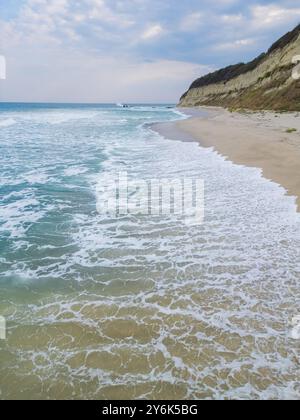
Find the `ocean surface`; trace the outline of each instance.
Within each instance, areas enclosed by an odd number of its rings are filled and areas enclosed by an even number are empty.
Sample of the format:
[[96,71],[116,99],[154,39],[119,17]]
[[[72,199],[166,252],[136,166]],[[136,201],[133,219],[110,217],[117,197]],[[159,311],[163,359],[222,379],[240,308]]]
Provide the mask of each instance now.
[[[0,317],[6,317],[8,338],[0,341],[0,399],[95,399],[198,399],[202,398],[235,399],[300,399],[300,341],[297,332],[300,296],[300,217],[293,197],[286,196],[283,188],[262,178],[260,170],[234,165],[210,149],[201,148],[198,144],[168,140],[151,130],[150,123],[177,120],[186,117],[168,106],[135,106],[126,108],[110,105],[48,105],[0,104]],[[98,213],[96,207],[98,182],[124,170],[136,179],[195,177],[205,181],[205,219],[202,225],[189,226],[178,216],[131,215],[120,217]]]

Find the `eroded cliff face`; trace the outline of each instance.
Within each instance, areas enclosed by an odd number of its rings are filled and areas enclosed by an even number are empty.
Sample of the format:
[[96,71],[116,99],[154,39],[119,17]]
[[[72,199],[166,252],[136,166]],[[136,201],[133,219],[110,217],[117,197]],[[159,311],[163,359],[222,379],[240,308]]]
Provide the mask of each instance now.
[[186,107],[205,105],[258,110],[264,109],[269,110],[277,110],[300,111],[300,80],[295,80],[292,76],[292,72],[295,67],[293,59],[296,55],[300,56],[300,25],[284,36],[273,45],[266,54],[262,54],[261,56],[249,63],[232,66],[225,68],[196,80],[180,100],[179,106]]

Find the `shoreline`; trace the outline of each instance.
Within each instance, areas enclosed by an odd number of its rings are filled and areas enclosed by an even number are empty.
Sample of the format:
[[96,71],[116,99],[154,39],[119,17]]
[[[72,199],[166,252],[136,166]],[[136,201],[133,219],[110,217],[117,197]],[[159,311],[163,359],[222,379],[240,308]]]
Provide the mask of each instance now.
[[152,126],[154,130],[168,139],[197,142],[203,147],[212,148],[226,158],[236,164],[261,169],[263,177],[280,185],[287,190],[287,195],[296,197],[297,211],[300,213],[300,114],[296,112],[282,114],[268,111],[256,112],[247,111],[231,112],[223,108],[211,107],[201,107],[197,108],[179,108],[181,112],[187,115],[189,119],[168,123],[159,123]]

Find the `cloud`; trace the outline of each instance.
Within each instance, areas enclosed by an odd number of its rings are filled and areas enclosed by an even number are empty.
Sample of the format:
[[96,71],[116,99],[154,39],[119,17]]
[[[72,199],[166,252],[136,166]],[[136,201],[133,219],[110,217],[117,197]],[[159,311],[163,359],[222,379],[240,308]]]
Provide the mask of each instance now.
[[247,48],[251,46],[255,45],[256,41],[255,39],[241,39],[239,40],[235,40],[231,42],[221,43],[214,46],[214,49],[219,50],[228,50],[226,51],[241,49]]
[[204,16],[203,13],[199,12],[195,12],[187,15],[183,18],[181,22],[179,27],[181,31],[186,32],[193,32],[197,30],[201,24],[203,20]]
[[253,58],[269,47],[276,39],[287,31],[292,29],[299,22],[300,16],[300,8],[291,7],[293,1],[282,1],[277,4],[272,3],[267,5],[263,5],[253,1],[247,7],[243,8],[241,12],[226,14],[221,13],[210,20],[215,22],[216,25],[221,26],[223,30],[217,31],[217,35],[213,41],[212,51],[227,52],[241,61]]
[[110,24],[117,24],[121,28],[126,28],[131,26],[135,24],[134,18],[124,13],[121,13],[116,10],[111,9],[107,4],[105,0],[83,0],[81,9],[85,12],[86,16],[86,20],[94,20],[100,22],[104,22]]
[[290,22],[300,18],[300,8],[286,8],[278,6],[274,4],[264,6],[258,5],[251,8],[252,17],[251,22],[254,28],[264,28],[273,27],[282,24]]
[[[193,79],[208,71],[234,62],[251,59],[267,48],[281,35],[298,23],[300,16],[299,0],[279,0],[275,3],[265,0],[251,0],[247,2],[240,0],[187,0],[183,2],[168,0],[24,0],[15,2],[1,2],[0,25],[1,54],[6,54],[8,63],[8,80],[1,84],[3,100],[65,100],[104,101],[119,99],[124,101],[148,99],[159,100],[175,100]],[[12,11],[13,3],[19,7]]]
[[160,24],[156,24],[156,25],[151,26],[143,32],[141,37],[143,41],[144,40],[150,40],[156,38],[157,38],[163,34],[164,30]]
[[95,56],[87,52],[62,51],[59,47],[46,51],[33,50],[33,56],[28,59],[26,51],[21,51],[8,59],[9,75],[1,91],[1,95],[7,96],[11,101],[26,100],[41,102],[47,101],[72,102],[170,102],[176,102],[180,96],[188,87],[193,79],[210,71],[210,67],[193,63],[168,60],[156,60],[147,62],[129,57],[116,57],[112,56],[104,57]]
[[232,25],[239,24],[243,22],[244,16],[241,14],[227,14],[225,15],[221,15],[221,20],[223,23],[228,25],[228,24]]

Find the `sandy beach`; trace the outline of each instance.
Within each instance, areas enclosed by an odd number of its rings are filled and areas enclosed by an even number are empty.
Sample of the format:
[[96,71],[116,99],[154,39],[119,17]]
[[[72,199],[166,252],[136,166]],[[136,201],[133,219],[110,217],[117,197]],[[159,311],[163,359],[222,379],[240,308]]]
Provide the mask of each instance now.
[[[241,116],[213,109],[188,110],[192,120],[184,122],[177,110],[166,105],[147,105],[125,108],[116,105],[72,104],[9,104],[0,104],[0,148],[4,151],[0,171],[0,249],[0,327],[7,337],[0,341],[0,399],[20,400],[141,400],[258,400],[299,399],[299,336],[298,329],[300,222],[294,197],[284,197],[284,189],[262,177],[259,170],[231,163],[210,148],[200,147],[194,136],[204,134],[205,145],[227,145],[221,151],[242,162],[251,154],[259,116]],[[177,181],[183,178],[205,180],[205,223],[191,223],[190,183],[181,202],[181,185]],[[121,172],[137,182],[136,188],[131,182],[123,195],[131,205],[127,213],[119,214],[116,174]],[[276,128],[296,151],[297,134],[285,134],[284,126]],[[162,120],[165,138],[152,131],[152,126]],[[261,137],[267,159],[268,153],[269,134]],[[271,129],[264,128],[268,123],[262,120],[262,132],[276,132],[270,120]],[[164,211],[157,212],[157,195]],[[148,200],[147,213],[139,207]],[[290,127],[299,119],[291,116]],[[181,203],[189,205],[182,214]],[[252,141],[247,148],[243,149],[248,138]],[[240,137],[241,146],[234,146]],[[164,187],[169,179],[169,191]]]
[[173,139],[190,141],[197,140],[203,147],[213,147],[216,151],[235,163],[251,167],[261,168],[264,177],[282,185],[287,190],[288,194],[297,197],[298,212],[300,208],[300,122],[299,113],[250,112],[245,111],[237,112],[231,112],[222,108],[204,107],[194,109],[183,109],[183,112],[191,116],[188,120],[181,121],[174,124],[158,125],[154,128],[165,136]]

